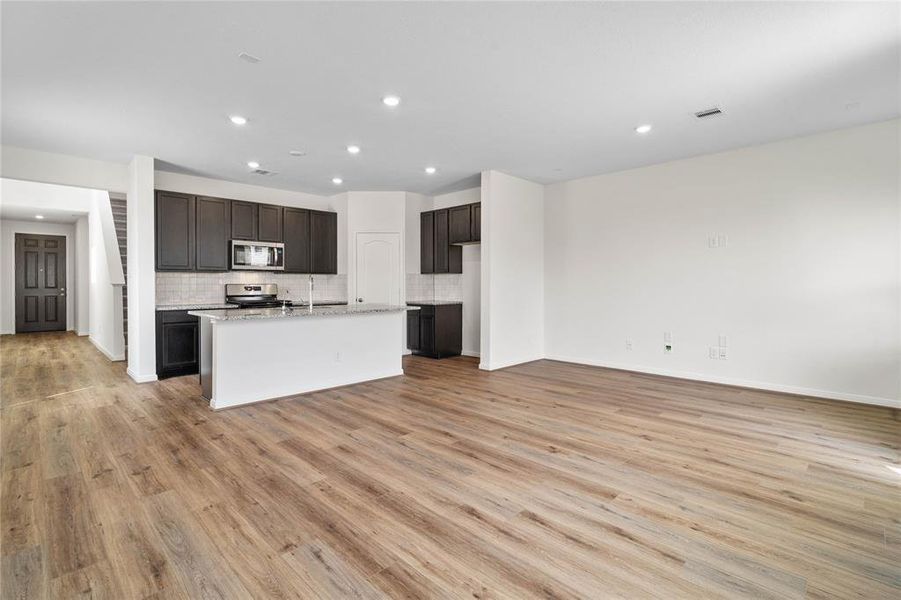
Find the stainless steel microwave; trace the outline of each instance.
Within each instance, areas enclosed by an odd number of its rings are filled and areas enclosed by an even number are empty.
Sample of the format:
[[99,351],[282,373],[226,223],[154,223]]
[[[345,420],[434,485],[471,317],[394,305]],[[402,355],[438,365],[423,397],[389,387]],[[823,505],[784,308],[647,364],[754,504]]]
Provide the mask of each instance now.
[[231,269],[260,270],[284,270],[284,243],[274,243],[239,240],[231,240]]

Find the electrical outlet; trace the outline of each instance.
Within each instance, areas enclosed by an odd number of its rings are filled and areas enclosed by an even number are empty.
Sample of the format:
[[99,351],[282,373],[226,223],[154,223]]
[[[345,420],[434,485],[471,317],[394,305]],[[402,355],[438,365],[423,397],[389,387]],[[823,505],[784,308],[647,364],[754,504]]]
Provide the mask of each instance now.
[[631,339],[627,338],[625,341],[625,344],[626,350],[630,350],[630,352],[633,348],[633,343]]
[[667,353],[672,353],[673,349],[673,346],[670,344],[665,344],[664,347],[664,352]]
[[718,337],[718,345],[719,347],[724,348],[728,347],[727,338],[727,336],[725,335],[720,334]]
[[719,351],[718,347],[710,346],[709,349],[709,358],[714,360],[718,359]]
[[721,360],[726,360],[728,357],[728,352],[727,348],[721,347],[718,350],[718,358]]

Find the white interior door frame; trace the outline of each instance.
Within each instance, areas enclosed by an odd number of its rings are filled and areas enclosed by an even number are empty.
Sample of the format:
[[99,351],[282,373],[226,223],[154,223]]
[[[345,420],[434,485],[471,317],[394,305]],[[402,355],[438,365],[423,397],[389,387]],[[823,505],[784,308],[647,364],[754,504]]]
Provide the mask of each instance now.
[[[385,302],[394,304],[403,303],[405,294],[402,285],[402,273],[403,265],[401,253],[402,249],[400,232],[356,232],[354,243],[354,275],[351,279],[349,301],[353,303],[358,302],[361,297],[364,302]],[[377,284],[382,284],[379,291],[370,287]],[[379,273],[371,273],[372,269],[376,269]],[[377,297],[387,294],[387,298]]]

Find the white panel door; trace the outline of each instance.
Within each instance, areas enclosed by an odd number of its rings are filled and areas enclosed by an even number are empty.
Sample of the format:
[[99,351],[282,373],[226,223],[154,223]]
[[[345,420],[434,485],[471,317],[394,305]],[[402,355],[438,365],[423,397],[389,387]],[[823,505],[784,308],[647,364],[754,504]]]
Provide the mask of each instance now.
[[371,304],[400,304],[400,239],[398,233],[368,233],[358,232],[356,240],[356,255],[355,259],[356,271],[356,301]]

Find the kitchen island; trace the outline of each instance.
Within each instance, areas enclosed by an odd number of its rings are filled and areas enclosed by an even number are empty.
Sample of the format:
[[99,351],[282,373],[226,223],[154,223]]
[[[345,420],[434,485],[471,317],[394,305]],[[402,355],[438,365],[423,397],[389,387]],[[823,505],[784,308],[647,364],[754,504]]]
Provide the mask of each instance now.
[[377,379],[401,375],[403,318],[410,307],[378,304],[354,304],[345,306],[281,308],[194,310],[188,313],[200,319],[200,373],[202,393],[214,410]]

